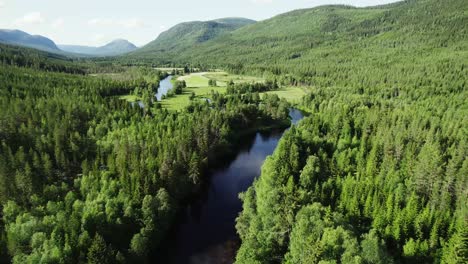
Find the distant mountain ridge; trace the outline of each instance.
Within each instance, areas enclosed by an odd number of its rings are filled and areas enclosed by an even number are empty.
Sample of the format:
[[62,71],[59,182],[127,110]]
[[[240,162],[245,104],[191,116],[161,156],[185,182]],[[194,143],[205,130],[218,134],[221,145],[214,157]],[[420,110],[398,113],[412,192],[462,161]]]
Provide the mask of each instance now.
[[0,29],[0,43],[27,47],[68,56],[81,56],[85,55],[90,56],[112,56],[121,55],[138,49],[135,45],[128,41],[123,39],[117,39],[103,46],[98,47],[94,47],[75,45],[58,45],[52,40],[46,37],[39,35],[32,35],[23,31],[15,29]]
[[0,43],[8,44],[13,45],[18,45],[27,47],[34,48],[41,50],[55,52],[59,52],[60,50],[54,42],[50,39],[43,36],[37,35],[32,35],[20,30],[0,29]]
[[117,39],[103,46],[97,47],[86,46],[74,45],[58,45],[58,47],[64,51],[69,52],[88,55],[99,56],[112,56],[124,54],[133,51],[137,49],[137,46],[130,42],[126,40],[122,39]]

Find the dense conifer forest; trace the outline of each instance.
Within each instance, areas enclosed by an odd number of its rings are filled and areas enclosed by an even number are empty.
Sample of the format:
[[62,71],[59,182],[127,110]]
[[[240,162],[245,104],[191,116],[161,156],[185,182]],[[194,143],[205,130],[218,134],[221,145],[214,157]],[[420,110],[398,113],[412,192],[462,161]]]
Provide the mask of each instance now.
[[[228,154],[239,139],[239,132],[276,124],[283,126],[287,120],[288,104],[273,95],[264,99],[262,105],[259,98],[248,94],[213,95],[214,101],[211,105],[195,103],[182,112],[172,113],[162,108],[151,98],[166,73],[142,68],[123,73],[127,80],[113,80],[68,72],[75,67],[63,60],[59,68],[45,60],[29,57],[28,52],[19,49],[21,61],[15,55],[5,53],[0,75],[1,89],[0,172],[0,201],[2,205],[2,256],[6,261],[8,253],[14,263],[106,263],[143,261],[150,250],[161,243],[182,199],[191,194],[201,182],[203,173],[207,166]],[[141,94],[144,107],[133,105],[116,97],[136,90]]]
[[[295,107],[308,115],[284,134],[274,152],[263,164],[261,174],[247,191],[239,195],[244,206],[234,224],[241,241],[235,259],[235,263],[468,263],[468,1],[409,0],[387,5],[369,8],[329,6],[294,11],[266,20],[213,33],[198,43],[185,43],[157,52],[150,46],[119,58],[75,59],[30,49],[0,44],[0,263],[148,263],[164,245],[180,211],[207,181],[206,171],[232,156],[245,135],[260,130],[289,126],[289,108]],[[172,112],[154,98],[160,83],[169,73],[152,66],[179,66],[182,70],[172,70],[173,75],[221,68],[232,73],[263,77],[265,81],[239,82],[227,81],[223,93],[212,91],[209,100],[196,100],[193,93],[187,107]],[[304,97],[292,103],[271,92],[287,86],[296,86],[308,91]],[[185,92],[187,82],[174,79],[174,89],[166,96],[177,97]],[[120,97],[130,94],[140,99],[131,104]],[[210,79],[208,85],[215,87],[223,82]],[[178,35],[173,32],[163,40],[169,42]],[[183,39],[196,36],[185,30]],[[156,40],[152,43],[159,49],[164,46]],[[197,35],[207,27],[196,26]]]
[[[243,242],[237,256],[237,263],[316,263],[323,261],[330,263],[466,263],[468,251],[467,201],[468,195],[468,159],[467,134],[468,117],[466,81],[467,72],[463,65],[441,68],[439,73],[426,79],[429,85],[372,89],[362,89],[358,86],[317,88],[305,97],[300,106],[311,114],[283,138],[274,155],[265,161],[260,179],[243,195],[244,209],[237,221],[237,229]],[[451,88],[436,87],[432,83],[452,83]]]

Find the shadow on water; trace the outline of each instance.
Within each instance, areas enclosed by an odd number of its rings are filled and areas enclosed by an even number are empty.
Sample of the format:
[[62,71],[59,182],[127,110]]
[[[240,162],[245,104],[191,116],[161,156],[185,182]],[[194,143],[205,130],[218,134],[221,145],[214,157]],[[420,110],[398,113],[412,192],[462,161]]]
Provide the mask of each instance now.
[[[235,220],[242,208],[242,203],[239,198],[239,193],[246,191],[260,174],[262,165],[266,157],[272,154],[286,129],[265,132],[259,132],[243,138],[236,155],[226,161],[218,163],[209,170],[205,185],[201,189],[198,195],[192,197],[185,209],[181,211],[177,217],[177,221],[170,232],[168,237],[164,242],[164,247],[157,251],[153,252],[152,260],[164,263],[233,263],[234,258],[240,242],[235,229]],[[291,109],[290,114],[292,123],[296,124],[303,116],[299,110]]]

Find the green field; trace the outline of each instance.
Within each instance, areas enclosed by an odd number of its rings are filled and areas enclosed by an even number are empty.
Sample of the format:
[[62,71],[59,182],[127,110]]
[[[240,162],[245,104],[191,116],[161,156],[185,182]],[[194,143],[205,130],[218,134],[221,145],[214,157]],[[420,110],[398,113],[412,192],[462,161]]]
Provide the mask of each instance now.
[[218,72],[209,72],[193,73],[189,75],[179,77],[179,80],[186,80],[188,87],[199,87],[208,86],[208,81],[211,79],[217,81],[217,86],[226,86],[228,82],[232,80],[235,83],[243,83],[260,82],[264,82],[265,80],[264,78],[251,76],[231,74],[223,71]]
[[[209,78],[205,77],[205,73],[192,73],[192,74],[184,76],[179,77],[178,80],[184,80],[186,83],[188,88],[189,87],[206,87],[210,86],[208,84]],[[220,83],[217,85],[222,86],[226,86],[226,84],[224,83]]]
[[203,76],[204,73],[193,73],[185,76],[180,76],[177,80],[184,80],[187,85],[182,94],[178,95],[162,100],[161,105],[169,110],[179,110],[184,108],[190,104],[190,95],[195,92],[195,100],[202,100],[205,98],[211,98],[211,91],[216,91],[222,94],[226,92],[226,83],[219,83],[217,87],[213,87],[208,85],[209,79]]
[[236,83],[258,82],[262,82],[266,81],[263,78],[251,76],[239,75],[231,74],[224,72],[210,72],[202,75],[206,77],[206,78],[215,80],[218,82],[222,82],[226,83],[232,80]]
[[167,72],[169,73],[173,71],[174,70],[183,70],[183,68],[178,68],[162,67],[158,67],[153,69],[158,70],[163,72]]
[[[190,103],[190,97],[193,91],[195,94],[195,100],[202,100],[206,98],[211,98],[211,91],[215,91],[222,94],[226,93],[226,82],[220,81],[233,77],[238,81],[242,82],[253,81],[260,81],[264,79],[256,77],[237,75],[233,75],[222,72],[220,73],[193,73],[189,75],[177,77],[178,80],[185,80],[187,85],[182,94],[164,99],[160,102],[163,107],[169,110],[177,111],[187,107]],[[284,98],[291,103],[298,103],[300,100],[306,93],[307,88],[290,86],[278,89],[280,90],[265,92],[269,94],[277,94],[280,98]],[[141,99],[137,96],[133,95],[120,96],[120,99],[130,102],[135,102]],[[208,85],[209,78],[218,80],[218,86],[214,87]]]
[[169,110],[180,110],[186,107],[191,103],[189,98],[192,92],[194,92],[196,96],[195,100],[202,100],[205,98],[211,98],[211,91],[216,91],[222,94],[226,92],[226,87],[211,87],[208,86],[204,87],[188,87],[184,89],[183,94],[174,96],[166,99],[162,100],[161,105],[165,108]]
[[290,87],[283,87],[279,89],[280,90],[266,92],[266,93],[271,94],[276,94],[281,98],[285,98],[288,102],[293,103],[299,103],[301,98],[305,95],[308,88],[302,87],[296,87],[292,86]]
[[[182,109],[190,104],[190,100],[189,98],[192,92],[194,92],[197,100],[201,100],[211,97],[211,91],[216,91],[222,94],[226,92],[226,83],[221,80],[230,80],[232,79],[239,82],[263,81],[262,78],[247,76],[228,74],[224,72],[218,73],[193,73],[189,75],[179,77],[178,80],[185,80],[188,88],[185,88],[183,94],[164,99],[161,103],[162,106],[169,110],[178,110]],[[292,103],[297,103],[306,93],[306,88],[302,87],[294,87],[284,87],[276,91],[271,91],[266,93],[273,94],[277,94],[280,98],[284,98]],[[218,81],[218,87],[209,87],[208,82],[210,78]]]

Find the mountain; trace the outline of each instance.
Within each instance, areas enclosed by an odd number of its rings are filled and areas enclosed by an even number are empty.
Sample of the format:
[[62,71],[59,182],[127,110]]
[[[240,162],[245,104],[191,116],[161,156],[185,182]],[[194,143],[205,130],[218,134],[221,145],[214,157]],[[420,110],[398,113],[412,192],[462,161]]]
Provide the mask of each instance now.
[[[467,49],[468,32],[468,0],[451,0],[442,2],[434,0],[410,0],[386,5],[362,8],[347,6],[325,6],[293,11],[222,34],[190,46],[176,43],[172,40],[184,40],[186,44],[190,38],[200,39],[189,30],[181,30],[196,27],[193,23],[178,25],[161,36],[154,42],[127,57],[131,60],[147,60],[152,63],[204,64],[224,68],[228,70],[249,72],[294,73],[297,78],[306,79],[324,77],[331,72],[340,71],[345,75],[353,71],[382,69],[414,58],[416,64],[424,65],[430,56],[441,60],[446,56],[451,56]],[[169,38],[169,34],[180,38]],[[466,52],[462,54],[466,59]]]
[[157,38],[137,51],[132,53],[132,56],[138,57],[143,56],[150,55],[153,57],[159,57],[168,60],[174,55],[186,50],[190,50],[198,45],[248,25],[255,24],[254,20],[243,18],[224,18],[208,21],[196,21],[181,23],[160,34]]
[[97,48],[97,47],[86,46],[76,45],[66,45],[58,44],[59,49],[60,49],[67,52],[81,54],[87,54],[89,55],[94,53]]
[[59,48],[67,52],[97,56],[112,56],[124,54],[133,51],[137,49],[135,45],[126,40],[122,39],[117,39],[103,46],[99,47],[82,46],[76,45],[59,45]]
[[58,52],[60,51],[54,42],[48,38],[38,35],[31,35],[25,32],[18,30],[14,30],[0,29],[0,43],[15,45],[17,45],[34,48],[41,50],[47,51]]

